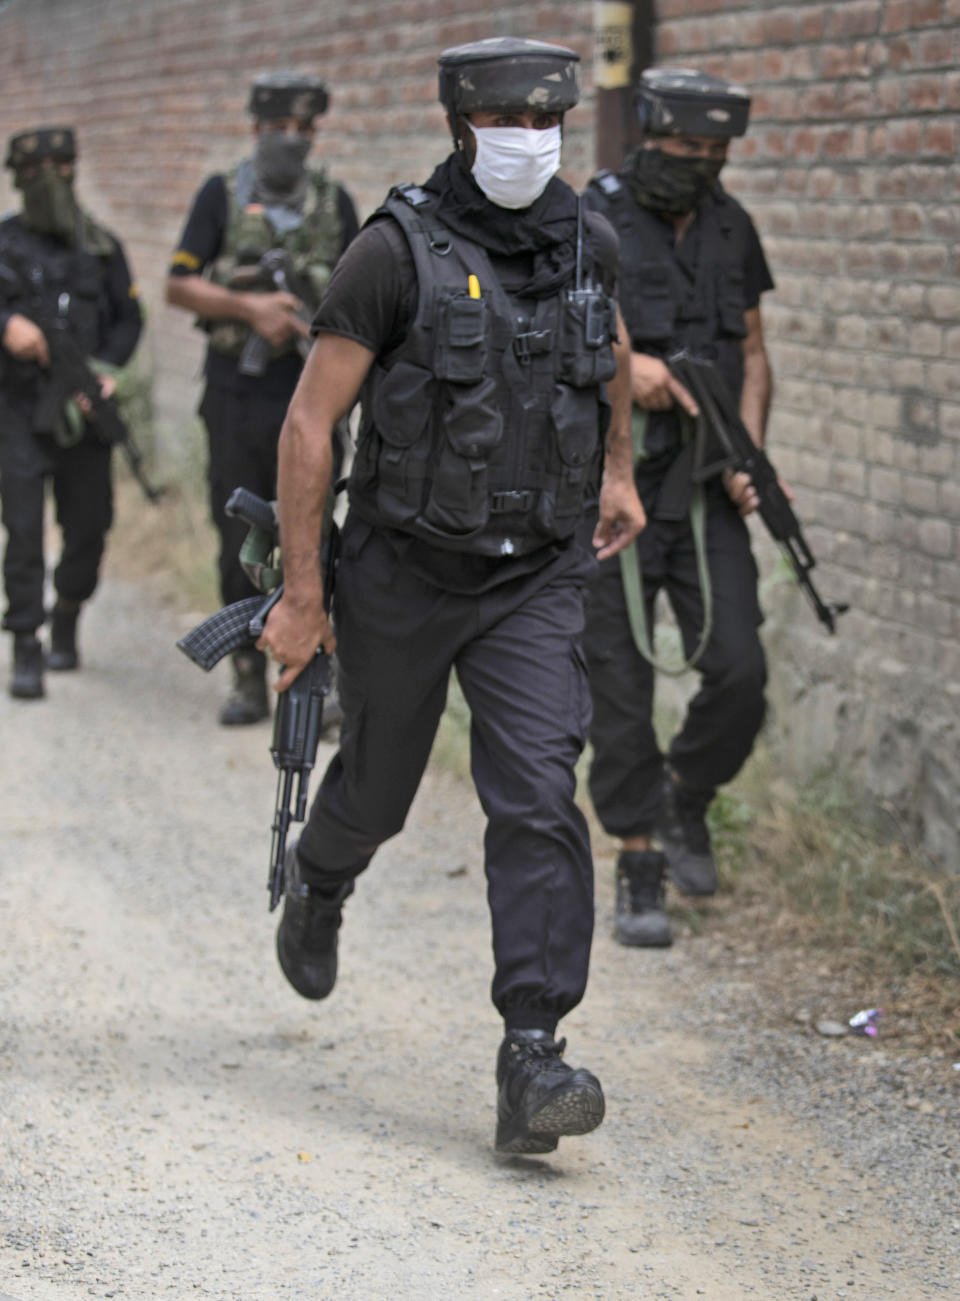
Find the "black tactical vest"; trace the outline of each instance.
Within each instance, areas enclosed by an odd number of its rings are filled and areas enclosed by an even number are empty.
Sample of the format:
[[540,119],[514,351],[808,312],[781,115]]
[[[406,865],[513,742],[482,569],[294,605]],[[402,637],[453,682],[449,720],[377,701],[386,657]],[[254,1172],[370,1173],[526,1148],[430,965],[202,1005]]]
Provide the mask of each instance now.
[[[6,286],[5,305],[33,319],[36,314],[67,330],[87,356],[95,356],[108,321],[109,306],[105,290],[105,260],[115,248],[112,238],[84,214],[83,247],[77,248],[58,241],[34,235],[15,216],[0,226],[0,262],[6,261],[19,278],[19,284]],[[32,362],[17,362],[7,356],[4,370],[12,383],[39,380],[44,372]]]
[[519,555],[572,535],[581,516],[587,491],[595,482],[609,407],[603,383],[617,371],[612,346],[616,328],[614,303],[598,288],[567,289],[535,302],[512,297],[501,286],[485,250],[445,226],[435,214],[435,197],[413,185],[392,190],[384,208],[404,231],[414,259],[418,284],[418,311],[404,342],[373,365],[364,387],[359,443],[350,482],[351,505],[370,522],[397,528],[426,539],[441,548],[491,556]]
[[10,263],[21,278],[21,286],[13,291],[8,304],[32,319],[35,312],[64,327],[88,356],[95,355],[109,305],[105,297],[104,260],[113,250],[113,240],[97,225],[95,238],[85,238],[85,246],[78,248],[29,232],[16,216],[0,227],[0,259],[6,251]]
[[699,210],[699,252],[694,282],[680,266],[672,246],[671,231],[659,217],[635,201],[623,177],[602,171],[589,183],[590,205],[602,212],[616,229],[622,242],[619,302],[634,350],[665,358],[682,349],[716,362],[733,394],[739,397],[743,382],[742,338],[746,337],[744,286],[745,224],[737,219],[737,207],[718,185],[705,198]]

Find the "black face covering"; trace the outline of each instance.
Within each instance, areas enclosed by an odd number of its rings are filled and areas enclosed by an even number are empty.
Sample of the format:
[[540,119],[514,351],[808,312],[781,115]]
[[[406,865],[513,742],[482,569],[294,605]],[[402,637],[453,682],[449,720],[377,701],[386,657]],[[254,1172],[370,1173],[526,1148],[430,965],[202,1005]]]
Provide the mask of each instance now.
[[628,181],[632,192],[638,203],[655,211],[678,216],[694,211],[716,182],[725,163],[725,159],[690,158],[669,154],[658,148],[641,148],[632,155],[629,161]]
[[303,187],[306,177],[305,161],[313,142],[309,137],[276,131],[264,131],[257,138],[254,156],[254,161],[259,195],[263,201],[288,201]]
[[42,166],[35,174],[26,179],[18,178],[17,183],[23,194],[23,223],[32,230],[71,243],[75,239],[78,216],[78,210],[73,188],[73,178],[63,176],[54,167]]

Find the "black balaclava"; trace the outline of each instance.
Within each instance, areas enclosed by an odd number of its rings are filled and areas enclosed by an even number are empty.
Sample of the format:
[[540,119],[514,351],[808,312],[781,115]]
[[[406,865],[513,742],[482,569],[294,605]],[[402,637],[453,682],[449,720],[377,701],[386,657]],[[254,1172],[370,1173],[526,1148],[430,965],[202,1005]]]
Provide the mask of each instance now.
[[658,212],[678,216],[694,211],[716,183],[726,159],[689,158],[668,154],[658,147],[648,148],[641,146],[627,159],[626,176],[632,193],[639,204]]
[[262,131],[257,138],[253,161],[256,178],[256,198],[265,204],[284,204],[295,207],[305,192],[307,180],[306,159],[313,142],[308,136],[278,131]]
[[74,192],[72,174],[64,177],[53,165],[42,165],[31,175],[17,174],[15,183],[23,195],[22,222],[31,230],[70,243],[75,241],[79,211]]

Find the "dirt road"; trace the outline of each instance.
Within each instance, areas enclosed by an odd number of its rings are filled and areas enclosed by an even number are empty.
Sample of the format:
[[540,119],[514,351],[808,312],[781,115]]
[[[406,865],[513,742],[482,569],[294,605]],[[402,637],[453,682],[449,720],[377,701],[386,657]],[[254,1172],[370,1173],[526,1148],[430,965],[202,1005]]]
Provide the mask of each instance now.
[[564,1025],[570,1061],[594,1068],[606,1086],[609,1116],[600,1130],[541,1160],[493,1157],[494,1058],[500,1030],[488,998],[491,964],[480,850],[481,819],[473,794],[439,773],[429,775],[404,835],[384,848],[346,910],[339,987],[324,1005],[298,1000],[277,971],[264,888],[267,831],[274,793],[265,726],[230,733],[213,724],[225,680],[205,677],[171,648],[184,627],[132,584],[109,582],[85,617],[83,673],[50,678],[46,702],[0,701],[0,1295],[20,1301],[63,1301],[76,1297],[264,1299],[607,1298],[913,1299],[960,1295],[957,1084],[951,1062],[891,1054],[880,1039],[827,1041],[792,1019],[787,990],[780,1024],[760,1002],[751,964],[724,946],[722,933],[683,937],[668,953],[627,952],[610,940],[609,860],[598,863],[599,924],[589,997]]

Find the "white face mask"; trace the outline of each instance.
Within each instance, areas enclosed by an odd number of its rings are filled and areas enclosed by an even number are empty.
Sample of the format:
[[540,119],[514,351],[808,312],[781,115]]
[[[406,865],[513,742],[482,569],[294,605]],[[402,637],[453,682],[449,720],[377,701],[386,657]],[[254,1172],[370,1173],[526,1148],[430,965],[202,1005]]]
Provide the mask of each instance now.
[[477,185],[493,203],[506,209],[519,209],[528,207],[542,194],[549,181],[559,169],[561,152],[561,127],[557,125],[543,130],[514,127],[471,128],[476,138],[476,154],[472,170]]

